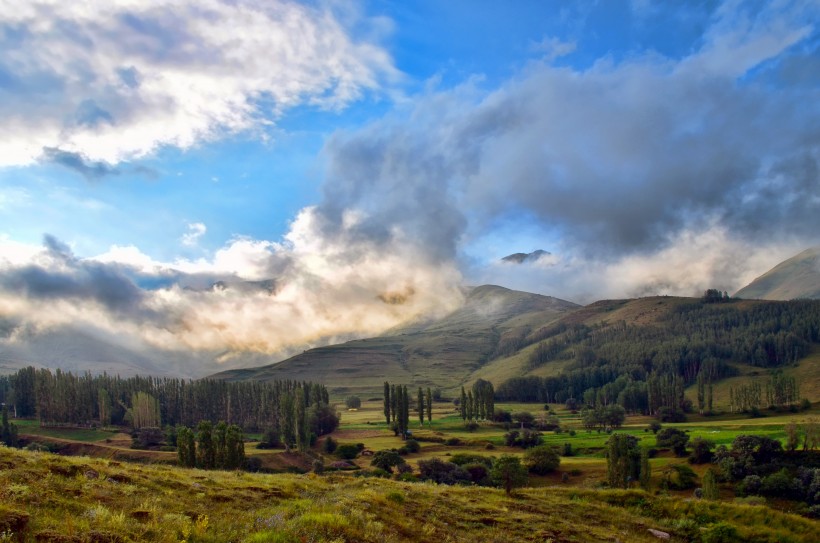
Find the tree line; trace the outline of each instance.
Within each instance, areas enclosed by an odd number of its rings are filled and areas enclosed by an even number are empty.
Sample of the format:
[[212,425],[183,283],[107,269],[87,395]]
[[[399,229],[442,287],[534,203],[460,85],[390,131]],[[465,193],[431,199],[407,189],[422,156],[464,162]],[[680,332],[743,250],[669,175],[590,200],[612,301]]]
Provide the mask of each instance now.
[[283,437],[285,442],[295,445],[310,438],[310,432],[326,433],[338,424],[338,418],[330,405],[327,388],[316,383],[284,380],[267,382],[252,381],[230,382],[208,379],[192,380],[164,377],[93,375],[27,367],[11,375],[0,377],[0,402],[7,404],[16,417],[36,418],[44,425],[127,425],[137,428],[181,425],[195,428],[201,421],[224,421],[229,425],[234,424],[246,431],[272,431]]

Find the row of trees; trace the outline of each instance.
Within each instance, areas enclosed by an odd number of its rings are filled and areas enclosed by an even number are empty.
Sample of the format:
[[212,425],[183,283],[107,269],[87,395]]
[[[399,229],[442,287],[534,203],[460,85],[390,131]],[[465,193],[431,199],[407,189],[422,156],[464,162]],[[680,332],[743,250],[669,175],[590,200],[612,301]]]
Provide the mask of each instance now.
[[176,431],[176,441],[179,465],[190,467],[197,467],[203,469],[241,469],[245,463],[244,439],[241,428],[236,424],[228,425],[222,420],[214,426],[210,421],[201,421],[195,431],[185,426],[178,427]]
[[797,405],[800,401],[799,394],[799,387],[795,378],[785,375],[781,372],[775,372],[763,385],[759,380],[729,388],[729,403],[731,412],[749,412],[761,409],[765,406],[780,408]]
[[468,392],[462,385],[461,390],[461,394],[459,403],[462,419],[466,421],[487,420],[492,418],[495,410],[495,392],[492,383],[482,379],[478,379]]
[[312,406],[329,408],[329,396],[326,387],[315,383],[292,381],[259,382],[255,381],[230,382],[206,379],[196,381],[172,378],[138,377],[122,378],[118,376],[82,374],[27,367],[9,376],[0,377],[0,401],[12,406],[17,416],[23,418],[38,417],[41,424],[100,425],[132,425],[138,428],[165,425],[183,425],[192,427],[205,419],[215,424],[220,419],[249,431],[260,431],[272,427],[285,427],[292,416],[290,406],[298,394],[308,410]]
[[[406,438],[409,427],[410,414],[410,397],[406,385],[395,385],[385,381],[384,384],[384,412],[386,421],[388,425],[392,425],[396,434]],[[419,402],[419,410],[424,413],[422,402]]]

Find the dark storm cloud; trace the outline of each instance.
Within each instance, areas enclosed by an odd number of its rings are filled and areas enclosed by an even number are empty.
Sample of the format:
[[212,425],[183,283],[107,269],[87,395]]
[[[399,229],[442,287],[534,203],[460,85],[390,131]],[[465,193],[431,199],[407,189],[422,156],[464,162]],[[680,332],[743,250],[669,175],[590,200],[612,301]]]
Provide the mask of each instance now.
[[44,246],[50,261],[48,266],[33,264],[5,269],[0,274],[0,289],[11,292],[22,293],[32,299],[53,300],[64,299],[96,301],[114,312],[127,313],[138,311],[144,296],[142,291],[126,275],[121,267],[115,264],[105,264],[93,261],[78,260],[66,245],[50,235],[44,237]]

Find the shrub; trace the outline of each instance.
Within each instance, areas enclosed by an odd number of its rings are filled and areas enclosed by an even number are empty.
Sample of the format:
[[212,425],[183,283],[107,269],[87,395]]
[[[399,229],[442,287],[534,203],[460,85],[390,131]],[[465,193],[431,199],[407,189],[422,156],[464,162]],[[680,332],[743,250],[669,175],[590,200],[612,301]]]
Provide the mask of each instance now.
[[448,438],[444,441],[444,445],[451,446],[458,446],[462,443],[460,439],[456,437],[450,437],[452,438]]
[[714,448],[714,442],[698,437],[692,441],[692,452],[689,458],[689,462],[695,464],[703,464],[711,462],[713,457],[712,449]]
[[761,478],[756,475],[749,475],[744,478],[736,488],[736,493],[740,496],[752,495],[759,494],[761,488],[762,482]]
[[355,459],[358,455],[360,451],[359,447],[357,445],[349,444],[339,444],[335,451],[335,455],[340,458],[346,460],[350,460]]
[[534,447],[540,445],[542,441],[542,435],[538,432],[525,429],[523,430],[513,430],[505,434],[505,442],[508,446],[512,446],[526,448]]
[[463,466],[463,468],[469,475],[472,482],[480,486],[488,486],[492,483],[489,477],[490,469],[487,465],[480,463],[471,463]]
[[407,448],[410,453],[417,453],[420,451],[421,447],[420,443],[414,439],[410,439],[405,442],[404,447]]
[[375,453],[371,460],[371,466],[381,469],[389,473],[392,473],[392,468],[405,463],[405,460],[400,456],[398,452],[389,450],[382,450]]
[[488,467],[488,468],[492,466],[493,461],[492,457],[469,453],[459,453],[454,455],[450,458],[450,462],[457,465],[462,466],[469,464],[482,464]]
[[470,432],[473,432],[479,428],[479,424],[474,421],[470,421],[465,423],[465,429]]
[[336,450],[338,446],[338,442],[329,436],[325,439],[323,448],[325,452],[329,454],[333,454]]
[[671,466],[671,470],[670,475],[667,479],[671,488],[679,490],[686,490],[695,488],[697,479],[697,474],[687,465],[681,464]]
[[704,531],[701,536],[703,543],[732,543],[742,541],[739,536],[736,529],[731,525],[723,522],[719,522],[711,526]]
[[652,420],[654,421],[651,421],[648,428],[653,434],[657,434],[662,428],[662,426],[660,422],[656,420]]
[[442,484],[452,485],[461,482],[466,482],[471,480],[470,475],[467,471],[453,463],[443,461],[437,458],[433,458],[428,460],[421,460],[418,465],[420,474],[419,478],[424,481],[430,481]]
[[529,472],[541,475],[544,475],[553,471],[560,465],[560,457],[553,447],[548,445],[541,445],[527,450],[524,455],[524,464]]
[[686,447],[689,440],[689,435],[677,428],[667,428],[658,432],[656,436],[656,444],[660,447],[668,447],[672,449],[676,456],[681,457],[686,455]]
[[760,489],[760,493],[768,496],[786,498],[791,497],[795,489],[794,480],[785,468],[777,472],[767,476],[762,479]]
[[512,422],[512,416],[510,412],[502,409],[496,408],[493,413],[492,418],[493,422],[502,423],[508,423]]
[[574,452],[572,448],[572,444],[570,443],[564,443],[563,446],[563,450],[562,455],[566,457],[570,457],[574,455]]
[[345,403],[346,407],[350,409],[357,409],[361,407],[361,399],[355,395],[351,395],[346,398]]

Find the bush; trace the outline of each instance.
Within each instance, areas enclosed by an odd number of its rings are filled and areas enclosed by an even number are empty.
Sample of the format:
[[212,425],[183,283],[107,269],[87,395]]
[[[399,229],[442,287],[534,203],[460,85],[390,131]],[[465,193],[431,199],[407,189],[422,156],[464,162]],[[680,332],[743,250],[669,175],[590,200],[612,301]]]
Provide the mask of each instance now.
[[522,486],[527,483],[527,470],[521,463],[517,456],[503,455],[495,462],[490,474],[491,480],[497,485],[505,489],[507,495],[511,494],[512,490],[517,487]]
[[406,441],[404,447],[411,453],[417,453],[420,451],[421,447],[420,443],[416,439],[411,439]]
[[749,475],[744,478],[736,488],[736,493],[740,496],[755,495],[760,493],[762,482],[761,478],[756,475]]
[[553,447],[548,445],[541,445],[527,450],[524,455],[524,464],[529,472],[540,475],[544,475],[553,471],[560,465],[560,457]]
[[405,460],[400,456],[398,452],[389,450],[382,450],[375,453],[371,460],[371,466],[385,471],[392,474],[392,468],[405,463]]
[[419,461],[419,479],[423,481],[430,481],[442,484],[453,485],[462,482],[466,482],[471,480],[470,474],[465,470],[459,466],[450,462],[446,462],[436,458]]
[[450,438],[449,438],[444,441],[444,445],[449,446],[458,446],[462,443],[460,439],[456,437],[452,437]]
[[333,454],[336,450],[338,446],[338,442],[329,436],[325,439],[323,449],[328,454]]
[[525,429],[523,430],[513,430],[505,434],[505,442],[507,446],[513,446],[527,449],[528,448],[540,445],[542,441],[542,435],[538,432]]
[[563,450],[562,455],[566,457],[570,457],[574,455],[574,452],[572,448],[572,444],[570,443],[564,443],[563,446]]
[[701,535],[703,543],[733,543],[741,541],[736,529],[732,525],[722,522],[713,525],[706,529]]
[[662,426],[660,422],[656,420],[652,420],[654,421],[651,421],[648,428],[653,434],[657,434],[662,428]]
[[791,497],[795,489],[794,479],[789,474],[785,468],[777,472],[767,476],[762,479],[760,489],[761,494],[774,497],[786,498]]
[[492,418],[493,422],[502,423],[508,423],[512,422],[512,416],[510,412],[502,409],[496,408],[493,413]]
[[352,444],[342,444],[337,447],[335,451],[335,455],[340,458],[346,460],[350,460],[355,459],[358,455],[360,451],[359,446]]
[[473,421],[470,421],[465,423],[465,429],[470,432],[473,432],[479,428],[479,424]]
[[695,488],[697,479],[697,474],[687,465],[681,464],[671,466],[671,476],[667,478],[670,488],[678,490],[686,490]]
[[469,475],[472,482],[477,485],[482,486],[491,486],[491,481],[489,477],[490,469],[487,465],[480,463],[471,463],[463,466],[463,468]]
[[462,466],[469,464],[482,464],[488,467],[488,468],[492,466],[493,461],[492,457],[469,453],[459,453],[454,455],[450,458],[450,462],[457,465]]
[[695,464],[703,464],[711,462],[713,457],[712,449],[715,447],[713,442],[697,436],[692,442],[692,452],[689,458],[689,462]]
[[676,456],[681,457],[686,456],[686,446],[689,440],[689,435],[682,431],[676,428],[667,428],[658,432],[656,436],[656,444],[660,447],[670,447],[674,452]]
[[346,398],[345,403],[346,407],[350,409],[357,409],[361,407],[361,399],[355,395],[351,395]]

